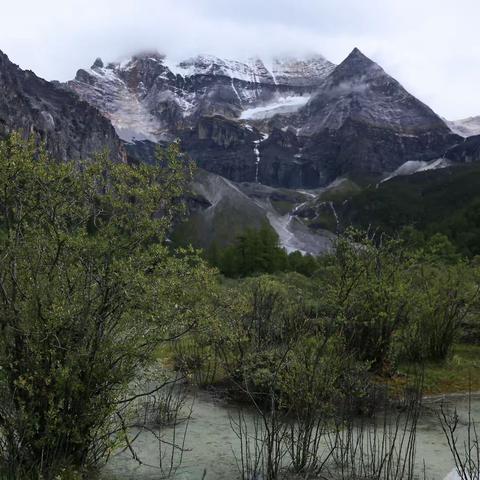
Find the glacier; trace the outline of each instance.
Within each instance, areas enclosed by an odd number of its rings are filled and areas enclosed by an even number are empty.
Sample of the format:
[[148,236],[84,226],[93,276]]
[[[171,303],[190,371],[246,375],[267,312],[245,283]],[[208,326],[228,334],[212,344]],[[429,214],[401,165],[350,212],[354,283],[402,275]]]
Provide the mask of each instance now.
[[259,106],[247,109],[242,112],[239,119],[246,120],[261,120],[270,118],[277,114],[285,114],[297,112],[302,107],[307,104],[311,96],[288,96],[286,97],[278,97],[273,101],[264,105]]

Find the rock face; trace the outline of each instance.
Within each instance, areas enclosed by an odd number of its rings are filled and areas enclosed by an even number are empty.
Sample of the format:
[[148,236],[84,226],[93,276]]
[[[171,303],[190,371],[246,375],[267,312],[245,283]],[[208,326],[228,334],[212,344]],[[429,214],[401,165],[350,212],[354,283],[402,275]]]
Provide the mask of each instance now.
[[480,135],[467,138],[461,143],[453,147],[446,152],[445,157],[455,163],[465,163],[480,162]]
[[300,124],[299,137],[304,139],[302,157],[309,160],[317,170],[319,178],[329,181],[346,174],[377,175],[394,170],[407,161],[429,161],[443,156],[448,148],[459,141],[459,137],[453,134],[443,120],[428,107],[410,94],[395,80],[384,72],[382,68],[355,49],[321,84],[318,91],[300,113]]
[[24,71],[10,61],[6,55],[0,52],[0,138],[14,131],[19,131],[26,135],[33,133],[46,142],[47,148],[59,160],[72,160],[85,159],[107,148],[114,160],[122,161],[125,157],[124,149],[110,122],[96,109],[59,85],[43,80],[30,71]]
[[141,140],[162,141],[179,134],[185,129],[195,127],[200,117],[218,115],[237,120],[244,111],[279,99],[304,96],[308,97],[321,81],[335,66],[320,56],[302,60],[273,60],[268,69],[261,59],[253,59],[246,63],[222,59],[211,56],[199,56],[173,64],[163,55],[156,53],[144,53],[121,63],[111,63],[105,66],[98,58],[90,69],[78,71],[75,79],[67,85],[84,99],[101,110],[112,122],[121,138],[126,141]]
[[299,188],[315,188],[326,185],[339,176],[383,177],[407,162],[429,162],[444,156],[445,152],[462,140],[427,106],[411,95],[379,66],[356,49],[337,67],[320,56],[304,60],[286,59],[267,62],[257,59],[246,62],[226,60],[210,56],[199,56],[174,64],[158,52],[139,55],[124,62],[105,65],[99,58],[89,70],[79,70],[75,79],[67,84],[83,99],[95,106],[111,120],[121,138],[130,143],[140,141],[162,142],[180,138],[184,148],[202,168],[237,182],[257,182],[276,187]]
[[261,135],[257,130],[245,128],[242,124],[231,119],[216,115],[217,116],[201,117],[193,128],[186,130],[182,133],[182,144],[199,166],[204,169],[238,182],[247,181],[254,181],[256,176],[257,160],[254,150],[256,141],[260,139]]

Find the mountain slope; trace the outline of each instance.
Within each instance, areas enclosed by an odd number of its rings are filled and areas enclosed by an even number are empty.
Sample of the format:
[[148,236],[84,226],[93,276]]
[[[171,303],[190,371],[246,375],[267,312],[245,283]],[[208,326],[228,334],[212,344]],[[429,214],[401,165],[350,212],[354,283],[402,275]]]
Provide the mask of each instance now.
[[185,60],[176,64],[171,62],[163,55],[156,53],[145,53],[120,63],[111,63],[105,66],[98,58],[90,69],[78,71],[75,79],[67,85],[84,99],[101,110],[112,122],[120,136],[126,141],[147,139],[153,141],[164,140],[195,124],[202,115],[220,115],[230,118],[238,118],[244,110],[286,97],[308,95],[317,87],[319,83],[335,66],[320,56],[303,60],[285,59],[272,61],[268,69],[261,59],[253,59],[246,63],[204,55]]
[[355,121],[368,123],[373,126],[389,128],[407,133],[427,132],[438,130],[444,133],[450,133],[444,122],[431,109],[407,92],[396,80],[391,77],[378,65],[367,57],[356,47],[350,54],[321,84],[318,91],[312,98],[305,109],[308,120],[301,130],[301,134],[306,135],[325,130],[337,130],[341,128],[347,119]]
[[376,186],[372,186],[362,191],[346,196],[335,204],[342,228],[352,224],[358,227],[384,231],[393,234],[399,232],[404,226],[412,226],[429,236],[439,232],[446,234],[458,247],[462,252],[469,255],[480,254],[480,164],[471,164],[418,173],[408,176],[400,176]]
[[222,177],[199,169],[195,177],[189,201],[189,217],[184,221],[179,223],[173,233],[172,240],[178,244],[190,244],[207,249],[213,244],[222,247],[232,244],[248,228],[258,229],[265,224],[269,224],[279,237],[280,245],[289,252],[297,250],[318,255],[324,253],[332,248],[334,236],[331,232],[324,230],[312,231],[299,219],[289,212],[307,199],[308,195],[300,192],[275,189],[258,184],[236,184]]
[[355,48],[351,53],[321,84],[318,91],[301,111],[299,136],[306,138],[302,156],[308,158],[322,169],[327,169],[326,176],[329,181],[344,174],[377,175],[394,170],[407,161],[429,161],[443,156],[446,150],[462,139],[451,133],[445,122],[429,108],[410,94],[381,68]]
[[[321,254],[331,249],[335,235],[323,228],[311,229],[291,212],[314,196],[314,192],[301,191],[270,187],[257,183],[237,183],[202,169],[198,169],[187,197],[188,217],[178,222],[172,236],[172,241],[178,245],[192,244],[197,247],[208,249],[213,244],[222,247],[232,244],[247,229],[258,229],[267,222],[279,236],[280,245],[289,252],[296,250],[314,254]],[[135,162],[151,162],[155,154],[156,144],[147,140],[126,144],[129,160]]]
[[298,188],[315,188],[327,185],[340,176],[349,175],[362,181],[376,181],[393,172],[407,162],[428,162],[443,157],[446,151],[462,141],[432,110],[410,94],[379,66],[355,49],[337,68],[321,56],[305,60],[285,59],[267,63],[257,58],[245,63],[211,56],[198,56],[173,65],[165,56],[153,53],[138,55],[124,62],[105,65],[98,59],[90,70],[79,70],[75,79],[67,85],[86,100],[100,109],[113,123],[120,136],[129,143],[135,140],[166,141],[179,137],[184,148],[202,168],[237,182],[257,182],[275,187]]
[[43,80],[30,71],[24,71],[10,61],[6,55],[0,52],[0,138],[13,131],[21,131],[24,135],[33,133],[46,142],[48,150],[57,158],[63,160],[72,160],[85,159],[107,148],[114,159],[123,160],[125,156],[123,147],[112,126],[94,107],[82,101],[74,94],[53,83]]

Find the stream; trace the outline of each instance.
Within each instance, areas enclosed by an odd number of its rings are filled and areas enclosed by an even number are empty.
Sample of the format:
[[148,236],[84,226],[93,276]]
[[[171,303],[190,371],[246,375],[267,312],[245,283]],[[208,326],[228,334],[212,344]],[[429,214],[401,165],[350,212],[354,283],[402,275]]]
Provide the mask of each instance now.
[[[178,436],[183,436],[183,432],[187,427],[186,441],[184,446],[185,450],[180,468],[176,472],[173,478],[183,480],[201,480],[205,469],[207,473],[205,479],[224,479],[235,478],[237,471],[232,449],[239,447],[239,442],[231,428],[230,421],[230,416],[236,414],[236,410],[224,402],[213,398],[209,393],[200,391],[196,396],[188,399],[193,409],[188,425],[182,424],[176,428]],[[124,452],[111,460],[105,469],[108,474],[108,479],[122,480],[133,479],[157,480],[162,477],[158,469],[140,465],[133,460],[129,452]],[[144,431],[135,442],[135,448],[143,462],[158,466],[159,462],[159,443],[153,434]],[[168,441],[172,439],[173,433],[171,428],[167,435]]]
[[[188,396],[187,409],[192,408],[191,419],[176,428],[164,429],[163,439],[183,446],[181,465],[172,472],[171,478],[178,480],[222,480],[239,478],[234,452],[239,450],[240,443],[231,427],[231,418],[237,418],[237,410],[232,406],[215,398],[207,392],[200,391],[195,398]],[[162,453],[159,448],[159,441],[152,432],[142,431],[134,443],[134,448],[143,465],[133,459],[130,452],[121,452],[112,457],[103,472],[102,480],[158,480],[165,477],[172,459],[176,467],[180,462],[179,454],[175,457],[170,457],[171,449],[167,447]],[[417,428],[416,457],[419,475],[423,478],[423,466],[425,461],[427,480],[454,480],[458,478],[454,470],[454,464],[438,419],[432,409],[426,407],[419,420]],[[460,439],[465,434],[469,400],[466,396],[447,396],[446,401],[450,408],[456,408],[460,419],[458,434]],[[480,419],[480,396],[474,395],[471,401],[471,414],[474,419]],[[442,400],[438,397],[424,400],[424,406],[438,408]],[[163,459],[164,473],[158,469],[160,455]],[[249,421],[253,420],[253,413],[249,413]]]

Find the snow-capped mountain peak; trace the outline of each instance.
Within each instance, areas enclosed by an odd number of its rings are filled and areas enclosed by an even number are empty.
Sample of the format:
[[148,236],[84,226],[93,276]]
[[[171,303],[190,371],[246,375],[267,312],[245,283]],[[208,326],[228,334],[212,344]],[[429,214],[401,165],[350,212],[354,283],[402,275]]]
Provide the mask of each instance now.
[[304,133],[319,132],[326,129],[337,130],[343,127],[347,121],[363,122],[371,127],[376,126],[389,127],[400,135],[409,135],[413,130],[425,132],[435,130],[439,130],[446,134],[448,130],[443,121],[428,107],[404,89],[402,85],[388,74],[377,64],[362,53],[359,49],[355,48],[342,63],[337,66],[324,80],[315,94],[305,108],[310,120],[303,129]]
[[235,60],[227,60],[211,55],[197,55],[197,56],[175,63],[169,63],[168,65],[171,71],[183,77],[190,77],[200,75],[222,76],[247,82],[258,83],[262,82],[267,83],[273,83],[273,78],[261,61],[254,60],[247,62],[243,62]]
[[211,55],[199,55],[183,60],[175,61],[157,52],[146,52],[116,63],[105,64],[97,59],[89,70],[81,70],[68,86],[110,119],[123,140],[133,143],[137,140],[149,140],[154,143],[180,138],[183,146],[201,167],[236,181],[257,182],[278,186],[316,188],[352,171],[381,178],[407,162],[405,169],[429,166],[460,140],[432,110],[404,89],[402,85],[358,49],[354,49],[337,68],[320,55],[303,58],[275,57],[267,59],[230,60]]
[[147,139],[153,141],[165,140],[174,136],[178,130],[194,125],[200,116],[217,114],[230,118],[240,118],[243,112],[260,107],[269,110],[268,104],[276,105],[287,99],[287,111],[295,98],[304,103],[335,66],[320,55],[303,59],[287,58],[274,58],[268,62],[258,58],[252,58],[246,61],[224,59],[211,55],[199,55],[176,62],[157,52],[144,52],[121,61],[105,64],[101,59],[97,58],[90,69],[79,70],[75,79],[67,85],[84,99],[99,108],[112,122],[121,138],[127,141]]

